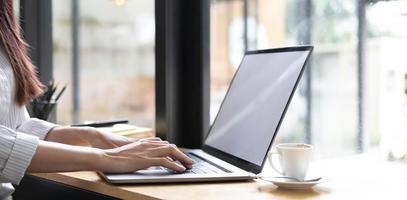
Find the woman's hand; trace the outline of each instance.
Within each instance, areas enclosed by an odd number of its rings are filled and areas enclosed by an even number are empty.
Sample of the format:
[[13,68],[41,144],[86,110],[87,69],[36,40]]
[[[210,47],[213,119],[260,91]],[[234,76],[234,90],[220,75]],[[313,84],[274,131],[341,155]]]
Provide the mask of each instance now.
[[[186,168],[191,168],[194,162],[194,161],[179,150],[176,146],[165,141],[162,141],[158,139],[151,138],[149,139],[143,139],[117,148],[102,150],[101,162],[99,171],[116,173],[121,172],[131,172],[142,169],[145,169],[152,166],[162,166],[178,172],[182,172],[186,170]],[[174,162],[178,160],[181,164]]]

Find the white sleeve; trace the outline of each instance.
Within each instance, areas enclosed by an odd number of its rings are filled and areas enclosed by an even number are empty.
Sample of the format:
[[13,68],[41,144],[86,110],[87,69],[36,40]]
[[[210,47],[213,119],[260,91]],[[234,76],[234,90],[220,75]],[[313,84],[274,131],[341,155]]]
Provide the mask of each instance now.
[[40,120],[36,118],[30,118],[27,111],[25,110],[24,120],[22,122],[17,128],[17,131],[31,135],[37,136],[40,140],[44,140],[49,131],[58,125],[42,120]]
[[52,123],[34,118],[30,118],[22,123],[21,125],[17,127],[17,131],[31,135],[37,136],[39,139],[44,140],[46,136],[52,128],[56,127],[58,125]]
[[8,128],[4,126],[0,126],[0,182],[10,182],[14,184],[19,184],[25,173],[35,153],[38,146],[39,141],[38,137],[18,132]]

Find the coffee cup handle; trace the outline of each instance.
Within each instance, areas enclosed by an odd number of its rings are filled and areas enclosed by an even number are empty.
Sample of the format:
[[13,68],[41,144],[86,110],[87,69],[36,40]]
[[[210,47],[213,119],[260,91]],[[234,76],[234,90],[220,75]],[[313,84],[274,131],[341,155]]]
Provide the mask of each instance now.
[[276,163],[273,160],[274,155],[280,156],[280,154],[276,151],[270,151],[269,154],[269,162],[271,166],[275,171],[281,175],[284,175],[281,169],[281,166],[280,169],[276,167],[274,163]]

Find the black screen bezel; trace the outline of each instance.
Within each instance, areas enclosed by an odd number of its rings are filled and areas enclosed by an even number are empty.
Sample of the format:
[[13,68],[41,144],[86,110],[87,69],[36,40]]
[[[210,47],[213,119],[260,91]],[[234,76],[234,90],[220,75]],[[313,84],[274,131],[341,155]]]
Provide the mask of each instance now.
[[[271,53],[292,52],[297,51],[308,51],[308,54],[293,88],[278,124],[266,152],[270,150],[284,117],[301,78],[313,50],[313,46],[308,45],[306,46],[300,46],[277,48],[271,49],[267,49],[251,51],[246,52],[245,55]],[[267,152],[261,164],[262,165],[258,165],[245,160],[225,152],[204,143],[202,147],[203,151],[231,164],[244,170],[257,174],[261,172],[265,162],[267,156]],[[230,87],[233,83],[242,63],[240,63],[239,67],[233,77],[231,81],[225,96],[222,102],[219,110],[217,114],[213,123],[215,123],[222,108],[225,100],[229,93]],[[211,126],[206,136],[205,141],[209,135],[213,127]]]

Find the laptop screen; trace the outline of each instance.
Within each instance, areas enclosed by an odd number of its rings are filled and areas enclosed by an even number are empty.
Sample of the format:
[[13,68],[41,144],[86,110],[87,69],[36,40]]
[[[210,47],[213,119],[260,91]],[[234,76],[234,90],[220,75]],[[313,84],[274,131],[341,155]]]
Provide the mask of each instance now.
[[263,164],[266,155],[277,131],[294,90],[301,74],[307,58],[311,51],[312,47],[300,48],[294,48],[273,49],[268,50],[248,52],[243,59],[239,68],[234,77],[224,100],[216,118],[206,139],[205,144],[211,147],[231,155],[259,166]]

